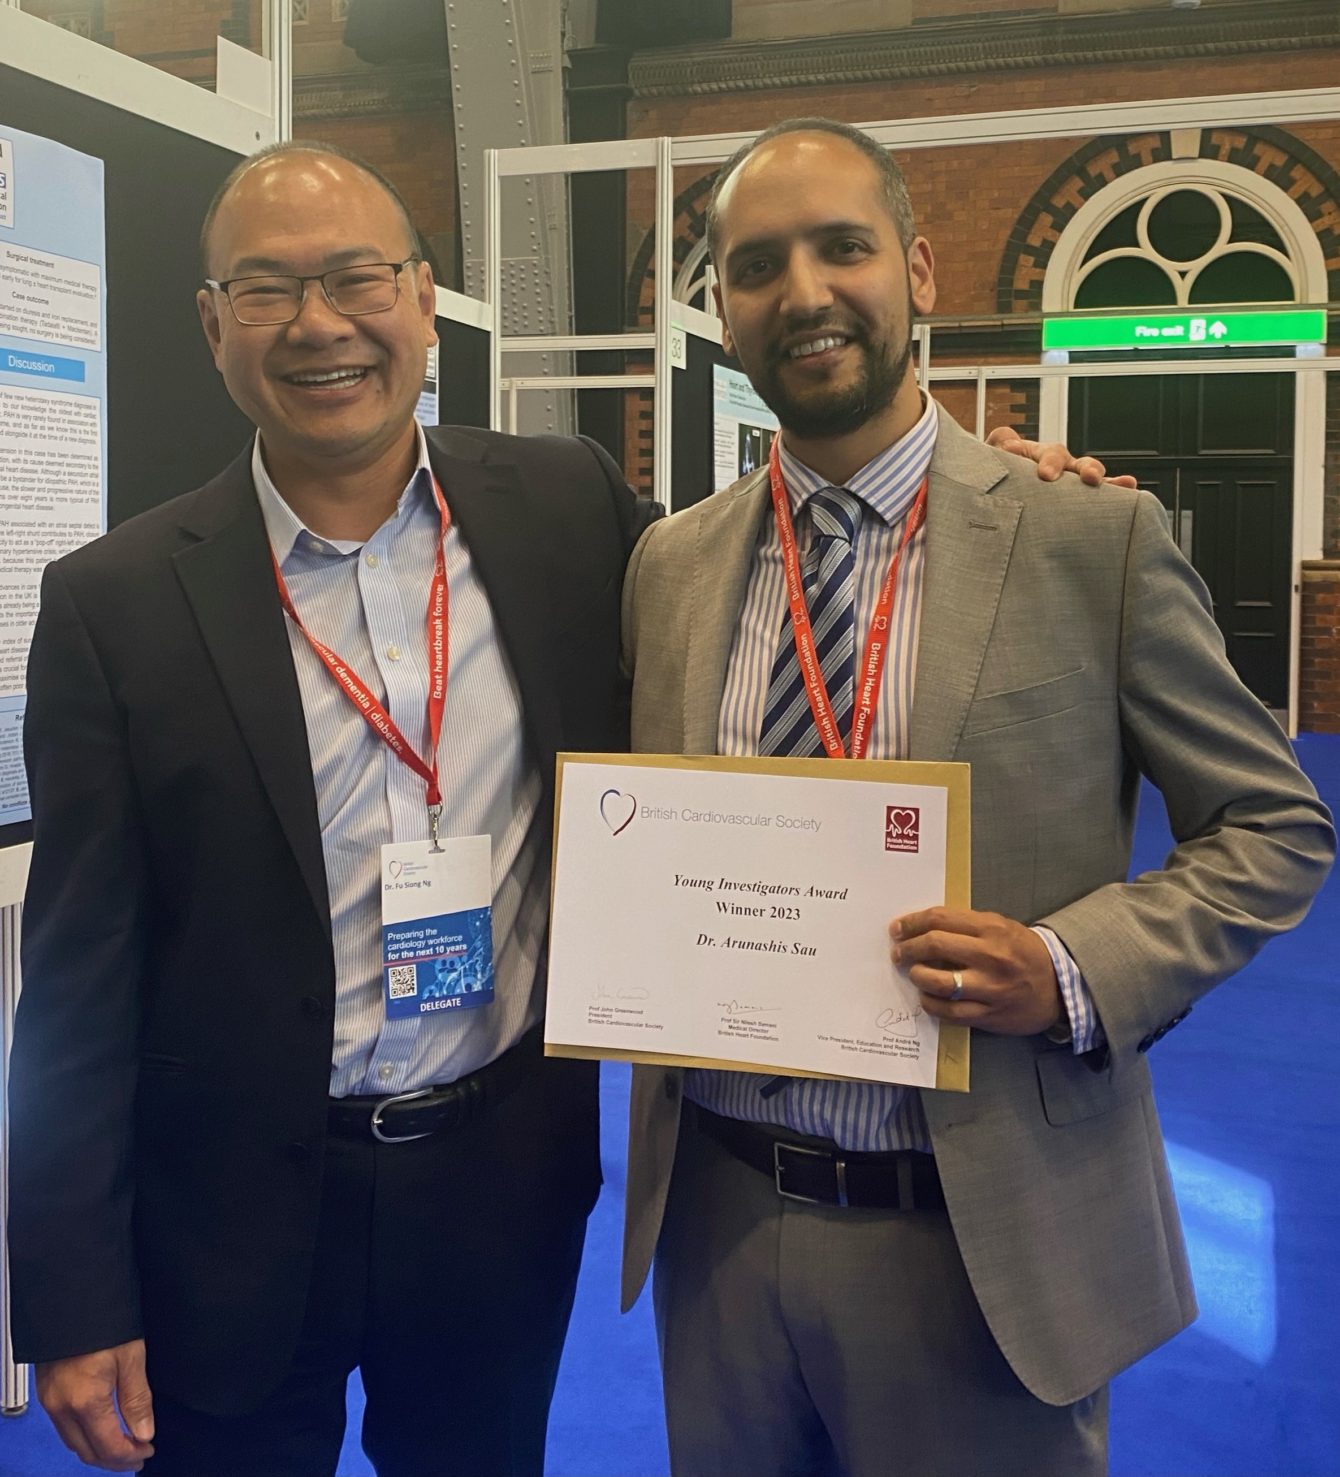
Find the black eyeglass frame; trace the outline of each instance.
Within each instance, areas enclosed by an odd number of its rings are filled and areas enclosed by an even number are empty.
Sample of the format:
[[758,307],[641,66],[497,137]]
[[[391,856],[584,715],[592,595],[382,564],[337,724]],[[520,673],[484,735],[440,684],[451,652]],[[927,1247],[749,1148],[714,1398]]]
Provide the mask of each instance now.
[[[320,282],[323,294],[329,307],[342,316],[363,316],[392,310],[399,299],[400,274],[409,263],[422,261],[422,257],[416,253],[399,262],[364,262],[352,263],[317,274],[256,273],[220,281],[208,278],[204,279],[204,286],[223,293],[239,326],[269,327],[286,325],[299,317],[305,304],[307,283]],[[239,316],[229,289],[238,282],[268,280],[298,281],[300,289],[296,308],[291,317],[284,319],[268,319],[261,322],[248,322]],[[368,267],[393,267],[395,294],[387,306],[349,312],[341,308],[334,302],[326,281],[327,277]]]

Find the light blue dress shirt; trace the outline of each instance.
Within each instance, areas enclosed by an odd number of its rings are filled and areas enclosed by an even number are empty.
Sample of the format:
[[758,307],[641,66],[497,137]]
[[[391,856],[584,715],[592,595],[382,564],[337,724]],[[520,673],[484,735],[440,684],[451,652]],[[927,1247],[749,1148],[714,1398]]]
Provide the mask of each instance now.
[[[516,1042],[542,1011],[534,984],[547,926],[547,879],[539,865],[543,842],[535,822],[541,795],[540,773],[523,749],[521,699],[486,595],[454,522],[444,543],[449,593],[449,681],[438,755],[444,805],[441,836],[487,835],[491,838],[495,999],[483,1007],[388,1022],[383,1011],[381,976],[380,849],[384,843],[428,838],[425,783],[375,736],[292,622],[286,619],[308,736],[330,907],[337,990],[330,1095],[391,1094],[454,1080],[483,1066]],[[422,757],[427,743],[427,601],[440,531],[424,437],[418,430],[418,464],[391,517],[366,541],[333,541],[313,534],[285,502],[267,473],[258,436],[251,469],[267,532],[297,612],[310,632],[339,654],[364,681]]]

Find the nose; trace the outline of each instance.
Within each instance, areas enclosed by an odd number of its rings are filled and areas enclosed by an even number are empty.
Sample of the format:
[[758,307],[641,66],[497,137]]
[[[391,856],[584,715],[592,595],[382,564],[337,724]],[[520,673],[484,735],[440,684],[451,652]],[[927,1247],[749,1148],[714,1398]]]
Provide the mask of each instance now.
[[328,300],[319,280],[303,281],[303,298],[297,315],[287,326],[287,335],[292,342],[311,343],[330,343],[351,337],[356,332],[352,319],[336,310]]
[[833,296],[823,262],[814,252],[804,247],[798,247],[791,252],[787,262],[780,308],[783,314],[798,319],[808,319],[821,315],[833,304]]

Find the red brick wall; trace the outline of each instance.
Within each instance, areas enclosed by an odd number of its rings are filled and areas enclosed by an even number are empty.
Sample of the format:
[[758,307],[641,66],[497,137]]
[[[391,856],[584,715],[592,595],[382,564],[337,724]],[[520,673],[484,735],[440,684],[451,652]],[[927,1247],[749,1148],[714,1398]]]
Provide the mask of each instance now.
[[449,109],[440,111],[347,118],[304,117],[295,121],[295,136],[337,144],[368,160],[388,176],[404,196],[417,227],[428,239],[438,260],[441,285],[458,289],[455,245],[457,202],[453,122]]
[[1327,374],[1327,405],[1326,414],[1327,430],[1323,527],[1323,555],[1328,558],[1340,558],[1340,374]]
[[1274,79],[1286,78],[1289,88],[1333,87],[1340,63],[1339,51],[1309,50],[1250,56],[1203,58],[1176,66],[1151,62],[1030,69],[884,82],[855,83],[686,97],[657,97],[633,100],[628,111],[628,136],[684,135],[761,128],[791,114],[817,113],[854,122],[1039,107],[1078,106],[1093,103],[1259,91]]
[[1302,571],[1302,627],[1300,641],[1299,727],[1302,731],[1340,733],[1340,559],[1305,562]]
[[[1275,76],[1288,75],[1291,87],[1331,87],[1340,73],[1340,51],[1291,53],[1274,56],[1207,59],[1185,69],[1142,65],[1048,70],[708,96],[652,98],[634,101],[629,108],[629,136],[708,134],[764,127],[786,116],[814,113],[852,122],[1150,98],[1256,91],[1263,85],[1263,65]],[[938,314],[995,313],[998,275],[1007,237],[1036,190],[1086,139],[1072,139],[912,151],[900,156],[921,228],[937,251]],[[655,210],[651,171],[630,172],[628,184],[629,214],[638,234],[649,226]],[[1288,131],[1340,169],[1340,122],[1292,127]],[[677,194],[709,171],[700,168],[676,171]]]

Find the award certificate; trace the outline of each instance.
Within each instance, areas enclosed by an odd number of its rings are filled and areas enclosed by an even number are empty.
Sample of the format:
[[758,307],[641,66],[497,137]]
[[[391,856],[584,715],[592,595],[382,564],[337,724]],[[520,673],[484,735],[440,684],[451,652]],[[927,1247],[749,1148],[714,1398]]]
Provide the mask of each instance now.
[[968,1030],[926,1014],[917,990],[891,960],[888,924],[898,915],[936,905],[970,907],[969,767],[961,764],[815,759],[747,759],[560,754],[559,759],[546,1033],[547,1053],[960,1089],[968,1088]]

